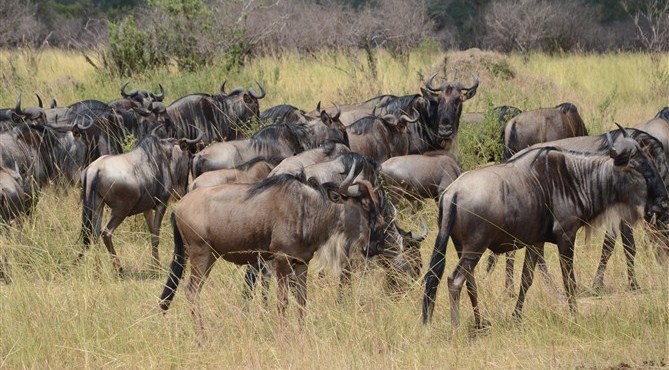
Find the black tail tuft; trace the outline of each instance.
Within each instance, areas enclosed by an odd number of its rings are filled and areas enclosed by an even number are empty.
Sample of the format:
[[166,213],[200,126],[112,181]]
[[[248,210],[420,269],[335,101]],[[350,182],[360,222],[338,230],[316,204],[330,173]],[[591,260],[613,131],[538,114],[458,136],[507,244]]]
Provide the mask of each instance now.
[[430,264],[425,277],[425,291],[423,301],[422,318],[423,324],[427,324],[431,319],[434,307],[437,289],[439,283],[443,275],[445,268],[445,260],[446,248],[457,214],[457,192],[452,199],[446,217],[448,217],[446,227],[442,229],[442,223],[444,215],[443,212],[445,206],[446,197],[442,196],[440,204],[438,222],[440,230],[436,240],[434,249]]
[[171,220],[174,236],[174,254],[173,259],[170,265],[169,275],[160,299],[160,308],[165,311],[168,309],[171,302],[174,297],[176,290],[183,275],[186,260],[183,239],[176,223],[176,217],[174,213],[171,214]]

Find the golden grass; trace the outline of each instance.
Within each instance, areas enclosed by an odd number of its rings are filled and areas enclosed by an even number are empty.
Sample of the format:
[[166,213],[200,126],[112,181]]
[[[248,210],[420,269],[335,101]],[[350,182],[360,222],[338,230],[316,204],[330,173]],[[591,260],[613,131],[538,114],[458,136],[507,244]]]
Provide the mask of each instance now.
[[[355,273],[353,291],[344,304],[337,304],[337,279],[310,276],[308,311],[304,325],[298,325],[294,303],[283,322],[276,313],[273,282],[267,309],[258,298],[249,304],[242,301],[243,269],[218,261],[204,287],[201,298],[208,342],[200,349],[195,345],[193,325],[181,284],[171,309],[163,316],[156,306],[167,272],[162,270],[156,278],[149,272],[150,242],[142,217],[128,218],[115,234],[116,247],[128,277],[117,279],[102,243],[89,250],[80,266],[71,264],[79,249],[80,208],[77,189],[63,195],[46,188],[31,219],[0,237],[0,247],[10,260],[13,283],[0,286],[0,368],[528,368],[603,368],[625,364],[636,367],[667,362],[669,325],[667,268],[655,256],[655,246],[638,227],[637,272],[642,291],[628,293],[624,256],[619,246],[611,260],[601,298],[588,292],[599,259],[601,234],[587,246],[580,237],[576,247],[575,267],[581,293],[575,318],[568,313],[567,304],[538,277],[526,300],[523,323],[516,323],[509,317],[516,301],[504,293],[502,265],[488,276],[481,267],[477,273],[482,311],[492,323],[490,330],[474,335],[469,330],[472,320],[471,307],[464,291],[461,304],[462,329],[457,338],[451,335],[446,285],[441,285],[433,323],[427,327],[420,325],[420,305],[423,287],[419,280],[404,297],[389,299],[382,290],[383,274],[373,262]],[[504,61],[516,77],[496,77],[481,64],[474,67],[481,77],[480,93],[464,106],[469,111],[483,110],[491,105],[512,104],[524,109],[539,106],[553,106],[565,100],[575,103],[593,132],[611,126],[613,119],[633,123],[647,120],[666,104],[669,58],[651,59],[648,55],[622,55],[516,56],[493,55],[494,63]],[[257,78],[269,90],[262,107],[287,102],[309,111],[319,101],[344,103],[365,99],[377,93],[417,93],[421,79],[432,71],[460,71],[453,65],[463,54],[449,53],[445,67],[443,53],[422,51],[399,61],[379,52],[378,79],[374,79],[367,66],[342,53],[255,59],[242,69],[227,75],[216,65],[194,74],[163,70],[132,78],[133,86],[155,88],[162,81],[170,100],[192,91],[215,91],[226,77],[231,90],[236,85],[248,86]],[[78,54],[46,50],[33,67],[25,54],[0,52],[3,86],[0,90],[0,106],[12,106],[19,90],[53,93],[63,105],[87,98],[114,99],[123,80],[96,71]],[[436,206],[429,202],[422,212],[432,229],[422,248],[424,262],[429,261],[436,232]],[[164,222],[160,249],[162,266],[167,266],[172,255],[171,228]],[[547,246],[548,269],[559,287],[561,280],[555,247]],[[448,248],[447,273],[454,267],[455,252]],[[420,228],[414,217],[403,216],[403,225]],[[518,283],[522,258],[520,252],[515,276]],[[15,57],[15,72],[6,64]]]

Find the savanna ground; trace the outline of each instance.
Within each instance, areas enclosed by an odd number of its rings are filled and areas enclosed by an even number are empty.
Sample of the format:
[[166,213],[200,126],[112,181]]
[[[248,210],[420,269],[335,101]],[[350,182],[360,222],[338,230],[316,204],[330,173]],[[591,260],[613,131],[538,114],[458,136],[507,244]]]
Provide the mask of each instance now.
[[[12,268],[12,284],[0,286],[0,367],[9,368],[267,368],[589,368],[660,367],[669,362],[668,276],[666,264],[656,258],[656,246],[642,226],[637,226],[637,270],[641,291],[628,292],[624,258],[620,244],[611,259],[601,297],[589,291],[600,255],[602,235],[597,233],[587,246],[582,235],[576,243],[575,266],[579,286],[578,315],[570,316],[566,302],[548,287],[539,275],[527,298],[522,324],[510,319],[515,300],[504,292],[502,265],[488,276],[481,266],[477,272],[482,310],[493,326],[480,333],[469,330],[473,321],[466,293],[462,295],[461,318],[464,325],[456,338],[451,333],[446,285],[441,285],[433,323],[427,327],[420,324],[421,281],[415,282],[404,296],[389,298],[383,290],[383,272],[372,262],[355,272],[353,291],[341,305],[336,302],[337,278],[310,278],[306,321],[299,326],[294,303],[282,323],[275,309],[273,282],[268,308],[258,298],[249,304],[242,301],[243,269],[220,261],[214,267],[201,296],[207,339],[205,346],[198,348],[182,284],[166,316],[156,307],[172,254],[172,232],[166,220],[161,237],[161,271],[156,276],[149,271],[150,251],[148,232],[141,216],[129,219],[114,234],[118,253],[127,272],[123,279],[117,278],[102,243],[91,249],[80,266],[71,264],[81,247],[79,190],[60,191],[44,189],[33,217],[0,237],[0,245]],[[380,93],[404,94],[418,92],[424,78],[434,71],[470,83],[470,70],[482,77],[477,96],[465,103],[464,111],[482,111],[492,106],[506,104],[525,109],[556,105],[567,100],[575,104],[593,134],[613,127],[614,120],[630,126],[647,120],[669,101],[669,55],[650,56],[641,54],[548,56],[539,54],[507,56],[477,52],[437,53],[427,47],[397,58],[381,51],[372,66],[363,54],[327,53],[259,58],[230,73],[218,64],[193,74],[166,69],[132,77],[130,86],[157,89],[157,82],[164,84],[168,102],[190,92],[216,92],[224,79],[230,89],[260,81],[268,91],[260,109],[286,102],[311,111],[318,101],[344,103],[361,101]],[[124,80],[94,69],[81,55],[56,51],[0,52],[0,106],[13,106],[19,90],[24,91],[24,105],[36,105],[29,93],[38,92],[44,98],[55,96],[62,106],[84,99],[110,100],[117,97]],[[420,214],[430,224],[430,234],[421,247],[426,265],[436,236],[436,206],[429,201]],[[555,247],[546,247],[550,273],[556,282],[561,283]],[[417,217],[401,214],[401,224],[419,230]],[[454,249],[447,249],[447,275],[455,263]],[[516,267],[516,284],[520,279],[521,251]]]

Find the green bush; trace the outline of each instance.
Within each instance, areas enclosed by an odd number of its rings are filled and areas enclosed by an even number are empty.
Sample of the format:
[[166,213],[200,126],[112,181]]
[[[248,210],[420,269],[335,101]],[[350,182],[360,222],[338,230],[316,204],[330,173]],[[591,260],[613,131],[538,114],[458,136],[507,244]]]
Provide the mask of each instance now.
[[121,22],[109,22],[109,48],[103,53],[102,62],[106,70],[115,75],[126,76],[162,65],[166,64],[167,61],[163,54],[158,50],[152,41],[152,37],[148,32],[137,27],[134,17],[131,15],[126,17]]

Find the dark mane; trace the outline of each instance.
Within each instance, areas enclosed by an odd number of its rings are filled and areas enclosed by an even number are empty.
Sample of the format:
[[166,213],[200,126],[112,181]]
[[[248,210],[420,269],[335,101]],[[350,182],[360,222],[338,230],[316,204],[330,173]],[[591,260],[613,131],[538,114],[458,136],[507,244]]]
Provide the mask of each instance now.
[[66,114],[65,115],[67,121],[72,125],[88,126],[91,121],[96,122],[102,119],[108,119],[113,113],[113,109],[107,104],[103,102],[95,100],[87,100],[75,103],[69,106]]
[[573,104],[568,102],[564,102],[564,103],[557,105],[555,108],[563,112],[564,113],[572,112],[576,112],[577,111],[577,107]]
[[276,125],[271,125],[264,127],[254,134],[250,139],[251,145],[256,148],[263,149],[263,148],[275,145],[279,142],[286,144],[300,152],[304,150],[300,138],[310,134],[310,129],[302,124],[280,124]]
[[298,112],[301,114],[305,114],[304,111],[291,105],[283,104],[267,109],[260,113],[260,119],[263,120],[272,122],[277,121],[282,122],[292,115]]
[[669,106],[662,108],[657,114],[655,117],[656,118],[661,118],[668,122],[669,122]]
[[405,114],[409,116],[413,116],[414,114],[412,106],[413,102],[417,98],[421,96],[417,94],[409,95],[400,96],[386,102],[386,104],[381,105],[381,108],[384,108],[386,114],[392,114],[399,117],[401,114]]
[[373,130],[375,121],[379,121],[385,126],[391,129],[395,129],[394,125],[391,124],[379,116],[372,115],[368,115],[359,119],[347,127],[352,133],[357,135],[361,135],[369,133]]
[[362,104],[373,102],[376,102],[382,104],[380,105],[385,105],[383,104],[388,102],[388,100],[389,100],[397,98],[397,96],[393,95],[379,95],[381,96],[374,97],[369,99]]
[[[645,144],[650,145],[654,152],[658,150],[663,150],[662,144],[657,138],[650,134],[642,130],[637,129],[633,128],[625,128],[627,134],[637,142],[639,138],[643,139],[648,140]],[[609,148],[609,144],[605,134],[603,134],[598,137],[598,151],[604,153],[608,153]],[[613,143],[623,134],[619,128],[608,133],[610,136]]]
[[515,155],[504,163],[512,163],[531,154],[531,153],[535,153],[536,155],[532,162],[537,160],[540,156],[545,155],[551,152],[558,152],[564,154],[568,154],[582,156],[601,156],[603,153],[595,152],[584,152],[573,150],[563,148],[554,146],[544,146],[546,147],[530,148],[522,151]]
[[254,184],[248,189],[245,201],[256,196],[271,188],[284,186],[295,181],[305,183],[306,181],[305,174],[303,170],[298,174],[294,174],[286,173],[268,177],[261,181]]
[[265,162],[269,164],[273,163],[272,159],[268,159],[264,157],[256,157],[240,165],[235,167],[236,170],[245,171],[246,171],[255,165],[261,162]]

